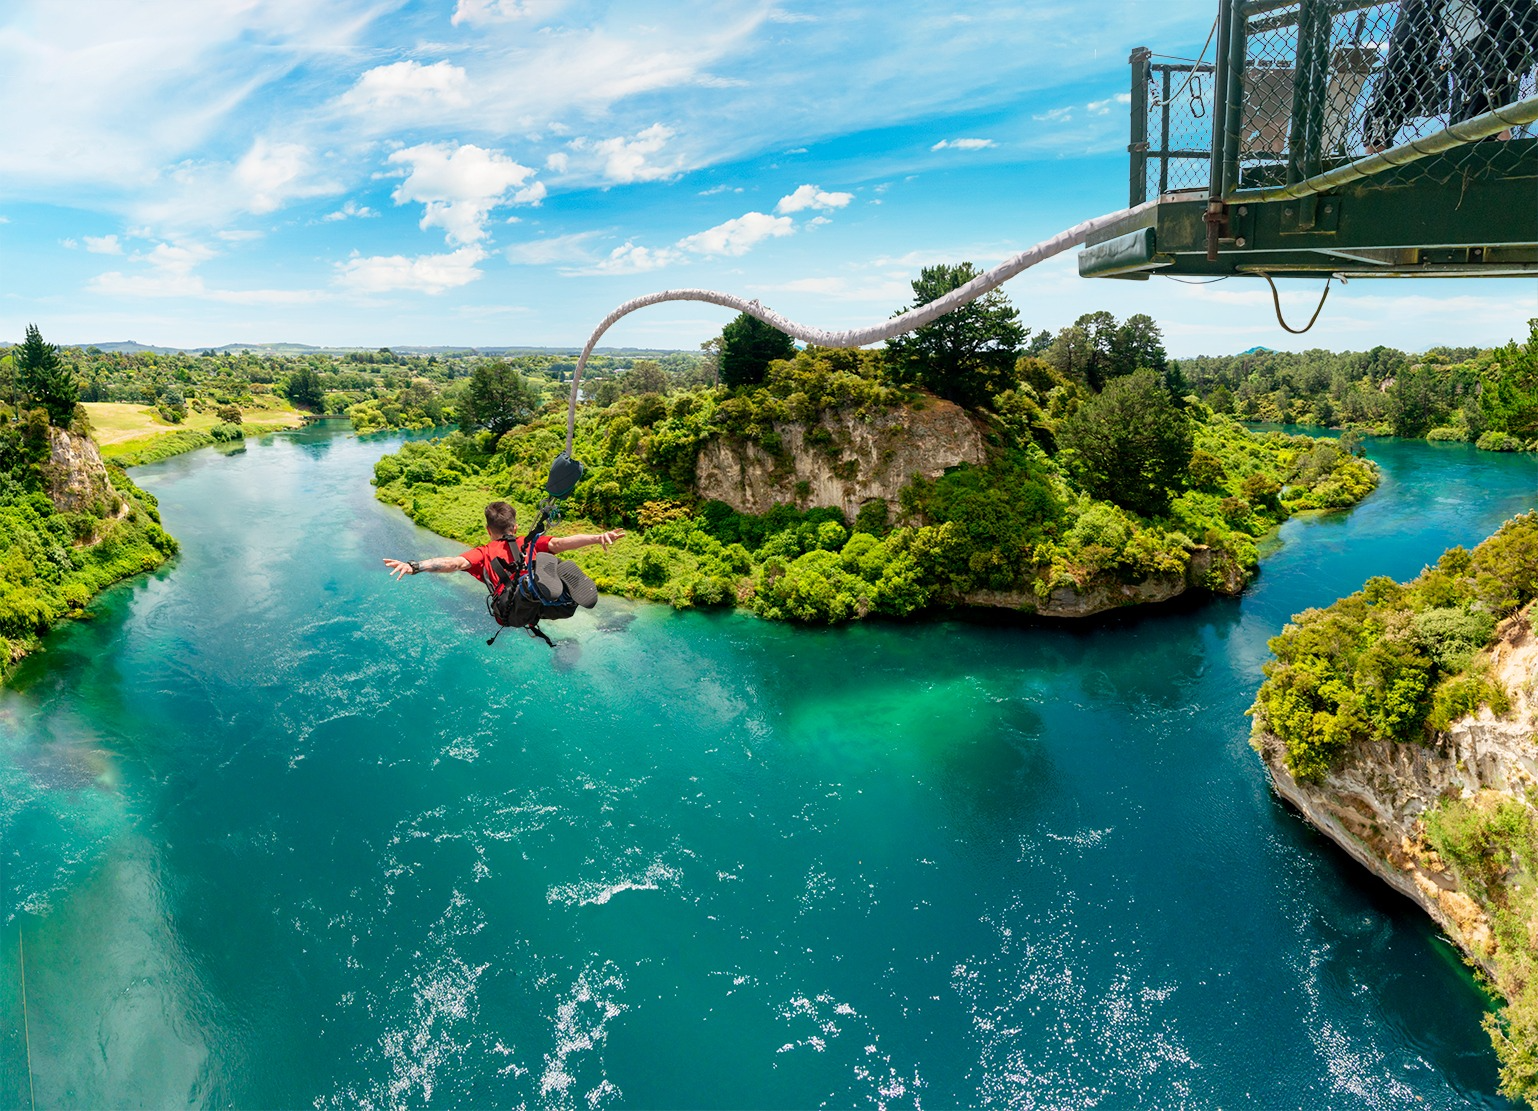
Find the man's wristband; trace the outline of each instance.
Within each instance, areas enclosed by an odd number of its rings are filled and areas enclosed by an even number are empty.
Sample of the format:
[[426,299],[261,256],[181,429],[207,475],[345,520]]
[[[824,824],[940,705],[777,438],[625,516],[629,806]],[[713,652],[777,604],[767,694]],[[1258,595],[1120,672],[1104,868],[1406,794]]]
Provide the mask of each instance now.
[[412,560],[414,561],[407,561],[407,564],[413,574],[421,572],[421,565],[419,561]]

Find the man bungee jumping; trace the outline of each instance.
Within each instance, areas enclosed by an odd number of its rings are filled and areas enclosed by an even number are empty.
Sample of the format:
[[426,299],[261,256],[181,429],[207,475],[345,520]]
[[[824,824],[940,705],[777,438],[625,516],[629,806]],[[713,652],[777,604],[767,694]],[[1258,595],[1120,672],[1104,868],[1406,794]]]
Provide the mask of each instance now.
[[[526,537],[516,536],[517,519],[515,508],[504,500],[487,505],[484,512],[489,542],[456,555],[405,561],[387,558],[382,561],[397,581],[410,574],[465,571],[494,589],[495,561],[521,568]],[[534,558],[544,552],[550,556],[599,543],[607,550],[612,543],[626,535],[623,529],[613,529],[599,534],[581,534],[554,538],[543,535],[540,529],[529,557],[534,566],[530,569],[550,594],[560,597],[563,586],[577,605],[591,609],[598,599],[596,586],[577,564],[567,560],[549,558],[542,560]],[[512,551],[508,537],[519,550]]]

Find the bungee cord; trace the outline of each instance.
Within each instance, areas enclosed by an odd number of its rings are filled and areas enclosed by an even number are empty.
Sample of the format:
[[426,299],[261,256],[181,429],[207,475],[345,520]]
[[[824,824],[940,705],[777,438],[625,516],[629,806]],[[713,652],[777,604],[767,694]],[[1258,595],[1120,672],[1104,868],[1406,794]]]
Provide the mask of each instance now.
[[748,314],[793,337],[816,346],[831,348],[855,348],[878,342],[915,330],[980,297],[1029,268],[1082,244],[1090,235],[1152,210],[1159,202],[1153,199],[1137,206],[1086,220],[1016,255],[943,296],[885,321],[859,329],[830,331],[794,322],[756,301],[717,291],[700,289],[662,290],[624,302],[601,321],[584,346],[572,377],[564,454],[569,460],[573,446],[580,379],[595,346],[610,327],[629,314],[652,305],[677,301],[707,302]]

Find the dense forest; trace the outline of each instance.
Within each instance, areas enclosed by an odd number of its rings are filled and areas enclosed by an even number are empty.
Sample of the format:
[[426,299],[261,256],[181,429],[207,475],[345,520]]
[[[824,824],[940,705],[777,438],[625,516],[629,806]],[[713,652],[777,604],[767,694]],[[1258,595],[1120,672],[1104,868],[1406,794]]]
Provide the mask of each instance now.
[[[1031,340],[1005,297],[998,291],[880,351],[796,350],[788,338],[745,314],[727,326],[717,345],[716,385],[678,383],[654,362],[639,362],[580,407],[574,452],[589,468],[567,511],[594,524],[639,529],[642,535],[608,552],[584,552],[583,561],[603,589],[687,606],[740,604],[766,617],[824,622],[913,612],[1001,594],[1027,610],[1056,590],[1194,574],[1201,586],[1236,590],[1258,566],[1256,541],[1294,511],[1352,505],[1375,486],[1376,472],[1353,442],[1253,433],[1187,394],[1152,319],[1101,317],[1116,357],[1098,362],[1083,360],[1072,336]],[[809,504],[804,490],[764,515],[748,515],[697,494],[697,454],[709,440],[752,445],[786,465],[784,437],[793,426],[835,475],[857,467],[838,425],[935,403],[935,398],[964,406],[984,433],[988,458],[932,479],[916,476],[903,488],[896,512],[885,499],[871,499],[850,521],[840,509]],[[564,437],[564,406],[557,400],[534,413],[521,401],[498,423],[489,415],[442,440],[407,444],[375,468],[379,494],[434,531],[473,544],[484,538],[480,507],[497,496],[531,508]],[[913,286],[919,304],[970,279],[971,266],[930,267]],[[1054,344],[1072,352],[1071,371],[1053,364]]]
[[[1491,671],[1488,655],[1498,624],[1538,598],[1538,512],[1516,516],[1475,549],[1451,548],[1409,584],[1376,576],[1363,589],[1325,608],[1304,611],[1268,645],[1275,654],[1253,707],[1257,734],[1269,733],[1283,741],[1287,769],[1299,780],[1318,780],[1364,740],[1427,745],[1453,722],[1486,706],[1499,714],[1509,709],[1509,694]],[[1503,1066],[1503,1090],[1538,1107],[1538,907],[1538,822],[1529,799],[1488,792],[1445,798],[1423,816],[1425,839],[1444,863],[1449,864],[1489,918],[1497,944],[1497,986],[1509,1002],[1500,1019],[1486,1022]]]
[[1528,339],[1491,349],[1437,347],[1417,356],[1381,346],[1366,352],[1333,353],[1319,349],[1293,353],[1256,349],[1239,355],[1186,359],[1179,366],[1184,378],[1214,411],[1233,414],[1245,420],[1289,422],[1411,438],[1475,442],[1482,449],[1499,451],[1538,450],[1538,319],[1528,321]]

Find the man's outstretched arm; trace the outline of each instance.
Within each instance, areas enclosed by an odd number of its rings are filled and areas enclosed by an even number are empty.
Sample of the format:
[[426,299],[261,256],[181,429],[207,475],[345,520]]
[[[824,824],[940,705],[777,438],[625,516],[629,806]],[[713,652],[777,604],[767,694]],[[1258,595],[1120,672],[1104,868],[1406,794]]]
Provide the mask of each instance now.
[[404,576],[421,572],[454,572],[468,569],[471,564],[462,556],[451,556],[437,557],[419,561],[404,561],[387,558],[383,560],[389,572],[398,580]]
[[547,549],[552,553],[556,554],[599,543],[607,550],[612,543],[626,535],[624,529],[613,529],[600,534],[579,534],[570,536],[551,538]]

